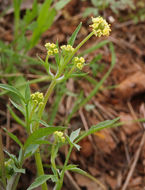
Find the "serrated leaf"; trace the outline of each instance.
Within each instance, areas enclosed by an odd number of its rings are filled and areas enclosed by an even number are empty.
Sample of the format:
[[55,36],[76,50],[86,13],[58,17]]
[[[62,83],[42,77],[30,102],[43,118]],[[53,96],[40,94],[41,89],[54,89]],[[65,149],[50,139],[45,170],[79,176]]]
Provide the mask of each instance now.
[[37,187],[38,187],[44,183],[49,179],[51,178],[51,175],[42,175],[38,177],[37,177],[33,183],[29,186],[30,187],[26,189],[28,190],[31,190]]
[[40,128],[32,133],[28,138],[25,143],[24,146],[25,150],[29,145],[34,144],[34,143],[36,140],[40,140],[40,138],[47,136],[54,133],[56,131],[61,131],[65,129],[64,127],[49,127],[45,128]]
[[22,95],[15,87],[5,84],[0,84],[0,88],[1,88],[13,93],[19,97],[24,101],[24,97]]
[[10,132],[7,132],[9,131],[5,128],[3,128],[12,139],[22,148],[23,148],[23,145],[17,137],[18,136],[16,136]]
[[113,120],[108,120],[101,122],[98,124],[93,126],[87,131],[86,131],[79,136],[79,138],[74,142],[77,143],[85,137],[98,131],[109,127],[113,126],[114,123],[120,119],[118,118],[120,117],[116,118]]
[[70,137],[70,141],[73,142],[74,142],[74,140],[78,137],[80,132],[80,128],[76,130],[71,133]]
[[82,25],[82,21],[77,27],[68,41],[68,44],[72,46],[73,46],[78,33],[79,32]]

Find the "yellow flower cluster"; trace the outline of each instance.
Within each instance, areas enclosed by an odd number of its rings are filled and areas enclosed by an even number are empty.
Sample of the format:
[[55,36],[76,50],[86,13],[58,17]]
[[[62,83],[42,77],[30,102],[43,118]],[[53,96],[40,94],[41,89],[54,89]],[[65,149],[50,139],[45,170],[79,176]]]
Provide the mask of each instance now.
[[52,43],[46,43],[45,46],[47,50],[47,54],[50,56],[51,55],[57,54],[59,52],[57,47],[56,44]]
[[74,49],[71,45],[65,45],[61,46],[61,48],[64,52],[71,53],[75,50]]
[[58,143],[59,142],[65,143],[65,137],[63,136],[63,132],[57,131],[55,131],[54,134],[55,139]]
[[35,104],[38,105],[42,105],[44,100],[43,93],[37,92],[33,94],[31,94],[31,98],[33,102],[34,101]]
[[84,58],[82,57],[78,58],[80,57],[74,57],[73,62],[76,66],[78,69],[82,70],[83,67],[85,62]]
[[110,24],[106,23],[108,22],[100,16],[95,18],[92,17],[92,20],[93,24],[89,26],[92,27],[93,30],[95,35],[99,37],[104,36],[108,36],[110,33],[111,29],[110,28]]

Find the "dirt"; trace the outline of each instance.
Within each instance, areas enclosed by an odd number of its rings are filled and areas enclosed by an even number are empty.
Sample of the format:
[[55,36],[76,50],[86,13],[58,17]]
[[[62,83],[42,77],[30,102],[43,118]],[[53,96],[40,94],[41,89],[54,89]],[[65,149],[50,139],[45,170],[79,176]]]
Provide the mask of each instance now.
[[[128,25],[127,22],[120,23],[118,16],[114,15],[110,10],[106,10],[104,14],[107,19],[111,14],[115,21],[111,24],[112,31],[109,40],[115,45],[116,61],[115,66],[109,77],[105,82],[98,93],[92,99],[89,103],[93,105],[94,109],[88,111],[84,108],[76,113],[71,121],[70,125],[72,130],[79,127],[86,131],[90,126],[104,120],[111,119],[116,117],[120,117],[121,126],[116,128],[103,130],[80,142],[81,148],[80,153],[76,150],[73,151],[70,162],[78,165],[83,169],[92,175],[109,190],[145,190],[145,124],[141,122],[135,122],[131,121],[145,117],[145,110],[144,106],[145,98],[145,44],[145,22],[140,22],[135,24],[131,21]],[[44,59],[46,53],[43,47],[46,42],[55,42],[57,39],[61,44],[65,43],[81,20],[83,22],[83,26],[79,34],[75,46],[89,31],[89,23],[88,19],[82,19],[81,14],[85,8],[90,3],[74,0],[65,7],[50,29],[44,33],[39,44],[29,54],[35,57],[37,53]],[[12,119],[5,105],[8,103],[8,98],[5,96],[0,97],[0,121],[1,127],[5,127],[9,126],[11,132],[14,132],[24,143],[26,136],[24,130]],[[12,41],[13,37],[12,29],[13,13],[9,13],[1,21],[0,32],[1,30],[0,38],[7,43]],[[33,181],[36,170],[33,157],[23,165],[26,169],[27,175],[22,175],[18,189],[25,190],[29,184]],[[81,190],[104,190],[99,185],[87,178],[78,174],[71,174],[72,179]],[[111,61],[111,56],[107,45],[86,57],[89,62],[98,52],[104,56],[102,61],[106,65],[103,71],[93,78],[98,81],[104,76],[105,72],[109,69]],[[86,97],[94,87],[84,78],[78,80],[69,80],[68,85],[71,91],[77,93],[83,90]],[[55,122],[55,124],[63,122],[63,118],[67,115],[75,100],[65,95],[62,100],[60,106]],[[19,148],[3,133],[5,146],[9,151],[17,154]],[[101,40],[94,37],[83,48],[90,47]],[[78,189],[72,185],[66,185],[71,178],[67,178],[63,189]],[[63,163],[65,150],[61,150],[59,158]],[[92,77],[92,70],[87,67],[83,69],[88,72]],[[36,90],[41,86],[35,83],[32,87]],[[108,86],[115,86],[117,88],[107,89]],[[44,160],[47,164],[48,159],[44,156]],[[7,5],[3,2],[3,9]],[[11,24],[6,22],[11,20]],[[52,184],[49,185],[51,190]],[[50,100],[53,101],[53,96]],[[46,168],[46,173],[49,171]],[[125,13],[127,14],[127,9]]]

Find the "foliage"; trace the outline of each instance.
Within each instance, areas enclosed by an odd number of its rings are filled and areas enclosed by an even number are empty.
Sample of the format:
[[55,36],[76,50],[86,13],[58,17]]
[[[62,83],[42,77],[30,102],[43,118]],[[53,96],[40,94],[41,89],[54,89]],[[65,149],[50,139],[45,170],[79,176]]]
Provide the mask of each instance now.
[[[90,127],[89,131],[82,132],[78,129],[68,134],[65,131],[71,118],[72,117],[67,118],[66,126],[53,126],[53,120],[55,117],[58,106],[58,102],[57,98],[54,104],[55,109],[52,115],[53,118],[49,124],[42,120],[42,116],[44,112],[47,102],[50,96],[57,84],[65,84],[68,79],[77,75],[79,77],[83,76],[82,68],[85,66],[85,59],[80,55],[76,55],[79,49],[94,35],[100,37],[100,32],[104,35],[108,35],[110,33],[104,31],[108,25],[105,20],[105,26],[104,23],[104,19],[100,18],[95,20],[95,27],[74,49],[73,45],[81,27],[81,23],[76,29],[68,41],[68,44],[59,47],[59,44],[49,43],[45,45],[47,52],[46,60],[40,60],[41,63],[46,70],[48,76],[51,82],[44,96],[43,93],[37,92],[32,94],[30,88],[29,83],[25,83],[25,89],[19,90],[15,87],[7,84],[0,84],[0,88],[10,93],[11,95],[11,102],[14,108],[18,109],[24,117],[22,119],[18,117],[10,107],[9,108],[10,112],[15,120],[24,127],[28,136],[24,144],[20,141],[18,137],[5,129],[4,129],[13,141],[19,145],[20,149],[18,158],[14,155],[6,152],[10,158],[9,161],[0,160],[0,171],[5,171],[5,175],[1,177],[2,186],[6,189],[16,190],[21,173],[25,173],[23,166],[25,159],[34,155],[35,157],[38,176],[28,189],[29,190],[33,189],[41,185],[42,190],[47,190],[47,180],[52,180],[55,184],[54,190],[61,190],[63,183],[64,175],[67,170],[80,173],[91,178],[90,175],[85,172],[74,165],[69,165],[68,161],[73,148],[80,150],[78,142],[87,136],[105,128],[113,127],[119,119],[109,120],[102,122]],[[110,42],[110,50],[112,53],[112,60],[111,67],[98,84],[97,84],[87,98],[83,98],[81,93],[76,102],[75,106],[70,115],[72,116],[80,107],[85,105],[97,92],[112,70],[115,63],[115,55],[113,46]],[[50,150],[51,174],[45,175],[41,158],[40,147],[43,144],[49,145]],[[57,167],[55,163],[59,149],[62,145],[68,145],[69,150],[62,168]],[[56,65],[56,70],[52,74],[49,59],[52,55],[55,59]],[[64,87],[57,97],[60,101],[60,99],[64,91]],[[95,48],[93,47],[87,52],[90,52]],[[98,44],[96,48],[100,47],[102,44]],[[52,141],[47,137],[51,136]],[[100,24],[104,25],[100,29]],[[98,33],[97,30],[102,30]],[[2,151],[2,144],[0,148]]]
[[86,8],[85,13],[84,11],[84,16],[89,16],[87,15],[93,14],[94,16],[99,15],[99,12],[103,10],[104,10],[109,7],[115,14],[118,14],[120,10],[123,10],[127,8],[134,9],[135,9],[135,6],[132,0],[117,0],[119,1],[113,0],[91,0],[91,4],[92,2],[93,7],[90,7]]

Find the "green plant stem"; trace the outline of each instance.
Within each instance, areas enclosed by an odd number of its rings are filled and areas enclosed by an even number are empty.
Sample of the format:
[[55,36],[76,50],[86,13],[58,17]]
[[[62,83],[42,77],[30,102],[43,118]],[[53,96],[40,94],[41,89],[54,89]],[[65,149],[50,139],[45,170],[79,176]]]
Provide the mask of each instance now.
[[83,45],[83,44],[89,40],[94,34],[94,32],[92,32],[87,36],[86,37],[86,38],[78,44],[78,45],[75,49],[73,53],[75,54]]
[[[35,153],[35,158],[37,170],[38,173],[36,174],[39,176],[44,175],[44,171],[41,157],[40,152],[40,150],[39,147]],[[42,190],[48,190],[46,181],[44,184],[43,182],[42,186],[41,184]]]
[[4,187],[6,187],[6,177],[5,170],[4,159],[3,146],[2,142],[2,138],[1,129],[0,132],[0,168],[2,175],[2,182]]
[[[56,80],[54,79],[51,83],[45,95],[44,100],[43,106],[41,107],[38,114],[38,118],[41,119],[43,111],[44,111],[45,107],[49,97],[50,97],[51,94],[56,84]],[[43,175],[44,175],[44,171],[41,157],[40,153],[40,149],[38,148],[34,155],[35,155],[36,166],[37,168],[38,176]],[[47,186],[46,182],[41,185],[42,189],[43,190],[47,190]],[[39,128],[39,122],[36,127],[36,129]]]
[[54,79],[51,83],[45,95],[43,104],[39,111],[38,116],[40,119],[42,116],[42,114],[44,110],[47,103],[48,99],[50,96],[56,84],[56,80]]
[[63,183],[64,176],[66,168],[67,165],[72,151],[73,147],[73,145],[71,145],[68,153],[65,161],[64,166],[61,173],[60,180],[58,183],[59,184],[56,184],[55,190],[61,190]]
[[[13,184],[11,190],[16,190],[19,180],[19,179],[21,175],[21,173],[17,173],[14,178],[13,180]],[[23,148],[21,157],[20,162],[19,165],[20,163],[20,168],[22,168],[24,160],[24,157],[25,151]]]
[[[75,49],[74,51],[68,58],[64,63],[62,67],[56,76],[55,79],[53,79],[46,93],[44,98],[44,102],[42,106],[39,111],[38,116],[39,119],[41,119],[43,112],[47,103],[48,99],[50,96],[57,82],[56,83],[56,79],[58,79],[61,75],[64,69],[66,64],[71,60],[74,55],[83,44],[95,33],[91,32]],[[35,154],[36,165],[38,173],[38,176],[43,175],[44,175],[44,171],[41,158],[40,154],[39,149],[38,149]],[[64,166],[65,166],[63,170],[62,171],[62,176],[60,182],[59,189],[61,188],[63,181],[64,174],[66,165],[67,165],[69,157],[71,153],[72,149],[72,147],[71,147],[66,159]],[[46,182],[42,185],[42,190],[46,190],[47,185]],[[36,129],[39,128],[39,122],[38,125],[37,124]],[[47,58],[46,59],[47,61]]]

